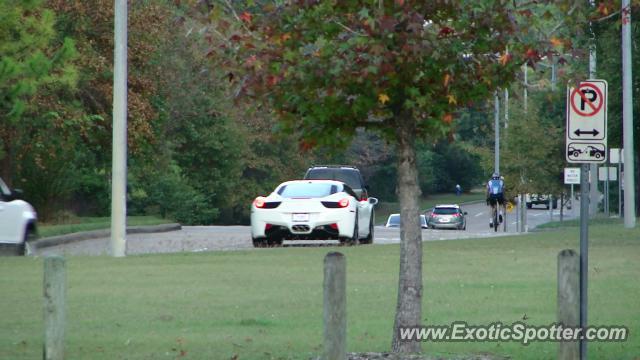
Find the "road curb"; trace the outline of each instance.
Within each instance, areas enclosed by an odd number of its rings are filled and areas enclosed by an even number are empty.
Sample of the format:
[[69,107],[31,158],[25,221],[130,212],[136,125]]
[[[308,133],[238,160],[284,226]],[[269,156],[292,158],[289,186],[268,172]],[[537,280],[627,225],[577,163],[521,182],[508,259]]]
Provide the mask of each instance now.
[[[110,229],[105,229],[101,230],[97,230],[67,234],[63,235],[41,238],[29,243],[30,246],[37,249],[42,248],[66,244],[81,241],[100,238],[106,238],[110,237],[111,233]],[[147,226],[135,226],[127,227],[126,233],[129,234],[154,233],[176,231],[182,228],[181,224],[177,223],[169,223],[171,224],[166,224]]]
[[459,205],[470,205],[475,204],[484,203],[487,201],[483,199],[480,200],[476,200],[465,202],[459,203]]

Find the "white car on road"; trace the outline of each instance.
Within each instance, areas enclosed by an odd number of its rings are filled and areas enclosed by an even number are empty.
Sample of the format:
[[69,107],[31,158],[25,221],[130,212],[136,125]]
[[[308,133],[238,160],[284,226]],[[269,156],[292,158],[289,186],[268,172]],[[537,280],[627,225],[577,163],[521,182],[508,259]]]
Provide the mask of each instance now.
[[18,191],[11,191],[7,185],[0,178],[0,245],[2,253],[6,253],[5,249],[10,249],[9,253],[14,254],[23,255],[28,241],[35,237],[37,216],[35,211],[30,204],[18,198],[19,194]]
[[354,191],[347,185],[339,181],[327,180],[296,180],[282,183],[267,197],[257,197],[252,204],[251,213],[251,231],[254,247],[274,246],[281,245],[284,239],[300,240],[319,239],[337,239],[341,242],[353,244],[362,243],[372,243],[374,234],[374,213],[373,209],[378,200],[370,197],[365,200],[360,200]]

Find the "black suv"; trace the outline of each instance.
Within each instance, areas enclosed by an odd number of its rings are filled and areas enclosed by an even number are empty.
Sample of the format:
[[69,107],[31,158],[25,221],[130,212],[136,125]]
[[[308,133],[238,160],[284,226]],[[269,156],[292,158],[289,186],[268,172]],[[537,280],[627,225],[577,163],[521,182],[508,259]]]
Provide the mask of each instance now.
[[355,166],[339,165],[314,165],[308,169],[304,177],[305,180],[335,180],[340,181],[350,186],[359,198],[359,200],[366,200],[369,196],[368,194],[369,188],[365,183],[359,170]]
[[[548,195],[540,194],[527,194],[526,205],[529,210],[535,205],[544,205],[549,210],[549,199]],[[554,196],[552,196],[552,205],[553,209],[557,209],[558,203],[558,199]]]

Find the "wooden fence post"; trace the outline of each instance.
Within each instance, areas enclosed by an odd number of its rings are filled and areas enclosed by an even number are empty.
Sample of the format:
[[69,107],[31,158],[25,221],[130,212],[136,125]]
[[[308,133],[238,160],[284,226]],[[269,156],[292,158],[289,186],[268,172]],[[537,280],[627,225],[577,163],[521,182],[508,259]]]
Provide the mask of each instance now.
[[44,258],[44,332],[43,359],[48,360],[60,360],[64,359],[65,318],[66,316],[65,306],[66,296],[66,284],[65,261],[63,257],[57,256],[53,256]]
[[[566,249],[561,251],[558,255],[557,294],[557,310],[558,322],[563,328],[570,327],[574,328],[579,327],[580,312],[579,267],[579,257],[576,252],[570,249]],[[579,341],[560,341],[558,351],[558,359],[563,360],[567,359],[576,360],[580,357]]]
[[337,252],[330,252],[325,256],[324,263],[324,308],[323,312],[324,328],[324,349],[323,360],[346,360],[346,260],[344,254]]

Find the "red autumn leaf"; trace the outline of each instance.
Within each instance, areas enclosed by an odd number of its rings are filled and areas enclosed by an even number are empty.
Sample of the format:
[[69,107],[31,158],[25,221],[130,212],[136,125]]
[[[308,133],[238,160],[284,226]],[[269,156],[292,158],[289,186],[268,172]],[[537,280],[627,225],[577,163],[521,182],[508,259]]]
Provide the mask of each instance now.
[[269,86],[273,86],[277,84],[279,80],[278,77],[272,75],[268,75],[266,79],[266,81]]
[[597,10],[600,14],[605,16],[609,15],[610,11],[606,3],[600,3]]
[[241,20],[247,23],[251,22],[252,16],[250,13],[245,11],[239,17]]
[[445,37],[450,35],[454,33],[454,29],[450,28],[451,27],[443,26],[439,32],[439,36],[441,37]]
[[393,31],[395,27],[397,24],[397,20],[394,18],[390,16],[384,16],[380,21],[380,29],[384,31],[384,32],[388,32]]
[[305,152],[310,150],[314,148],[317,144],[317,141],[312,139],[313,140],[304,140],[300,141],[299,145],[300,149],[301,150]]
[[526,50],[525,54],[526,58],[530,60],[535,61],[539,60],[539,55],[537,50],[529,48],[529,49]]

